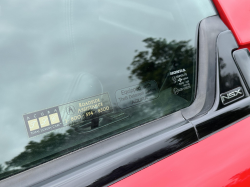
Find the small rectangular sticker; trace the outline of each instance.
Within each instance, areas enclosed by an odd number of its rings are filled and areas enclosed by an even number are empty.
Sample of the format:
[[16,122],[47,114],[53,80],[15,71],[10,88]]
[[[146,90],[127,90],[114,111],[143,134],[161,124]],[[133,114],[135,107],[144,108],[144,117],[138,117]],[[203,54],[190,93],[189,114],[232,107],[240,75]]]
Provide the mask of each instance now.
[[116,91],[116,96],[117,102],[119,107],[123,109],[129,107],[151,100],[156,99],[159,95],[159,90],[156,82],[152,80],[140,84],[122,89]]
[[27,114],[23,115],[27,131],[29,137],[33,137],[45,133],[67,126],[92,119],[97,118],[108,113],[112,112],[113,110],[110,99],[108,93],[103,94],[84,99],[58,106]]

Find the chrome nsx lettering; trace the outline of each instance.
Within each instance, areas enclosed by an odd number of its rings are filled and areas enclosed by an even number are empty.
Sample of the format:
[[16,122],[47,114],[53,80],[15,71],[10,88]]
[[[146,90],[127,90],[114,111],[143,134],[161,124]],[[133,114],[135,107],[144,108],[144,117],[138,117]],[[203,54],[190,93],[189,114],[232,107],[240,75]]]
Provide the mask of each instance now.
[[244,95],[243,91],[241,87],[237,88],[226,93],[224,93],[220,95],[222,103],[225,105],[238,99],[243,97]]
[[237,96],[237,95],[242,94],[242,92],[239,88],[239,90],[235,91],[232,92],[227,94],[227,96],[221,96],[222,100],[225,101],[225,99],[230,99]]

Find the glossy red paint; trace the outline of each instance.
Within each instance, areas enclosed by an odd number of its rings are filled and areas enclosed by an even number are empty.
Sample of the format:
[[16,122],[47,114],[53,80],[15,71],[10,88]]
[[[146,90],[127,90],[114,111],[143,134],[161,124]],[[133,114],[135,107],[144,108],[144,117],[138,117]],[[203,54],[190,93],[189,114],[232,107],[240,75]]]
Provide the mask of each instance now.
[[220,16],[223,21],[233,33],[238,43],[241,48],[245,48],[246,47],[250,49],[250,33],[249,35],[250,29],[250,0],[213,0],[214,3],[218,11]]
[[231,187],[235,186],[240,187],[246,187],[250,186],[250,116],[234,125],[215,134],[173,155],[150,166],[111,186],[114,187],[180,187],[224,187]]

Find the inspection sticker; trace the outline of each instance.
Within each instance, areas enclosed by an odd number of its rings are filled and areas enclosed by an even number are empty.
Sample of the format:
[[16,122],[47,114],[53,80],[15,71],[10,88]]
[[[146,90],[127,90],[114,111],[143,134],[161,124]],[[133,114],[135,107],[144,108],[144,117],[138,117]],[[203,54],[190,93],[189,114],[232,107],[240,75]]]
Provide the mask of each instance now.
[[122,89],[116,91],[116,96],[117,102],[119,107],[123,109],[124,108],[130,107],[135,105],[140,104],[147,101],[155,99],[159,96],[159,90],[156,82],[152,80],[137,85]]
[[23,115],[25,123],[29,137],[32,137],[58,129],[63,127],[72,125],[76,123],[85,121],[93,119],[106,114],[112,112],[113,110],[110,99],[108,93],[103,94],[84,99],[58,106],[27,114]]
[[[188,80],[188,75],[185,69],[181,69],[174,71],[170,72],[171,78],[174,85],[173,89],[173,93],[176,95],[180,95],[178,94],[187,90],[191,89],[191,85],[189,79]],[[185,93],[184,94],[185,96]]]

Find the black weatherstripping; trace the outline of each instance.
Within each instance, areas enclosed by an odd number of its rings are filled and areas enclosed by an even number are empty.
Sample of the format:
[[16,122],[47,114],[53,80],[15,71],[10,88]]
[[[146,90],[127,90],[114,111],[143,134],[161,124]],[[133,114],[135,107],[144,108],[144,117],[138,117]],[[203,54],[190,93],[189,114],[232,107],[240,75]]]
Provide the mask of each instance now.
[[186,119],[190,119],[194,117],[194,116],[198,116],[206,114],[213,106],[215,100],[216,92],[215,86],[216,84],[216,67],[217,65],[216,60],[217,56],[216,45],[218,35],[222,32],[228,30],[228,29],[218,16],[212,16],[202,20],[199,25],[198,30],[198,39],[197,48],[198,60],[197,58],[198,63],[197,88],[197,92],[195,100],[191,106],[186,108],[182,110],[182,114]]

